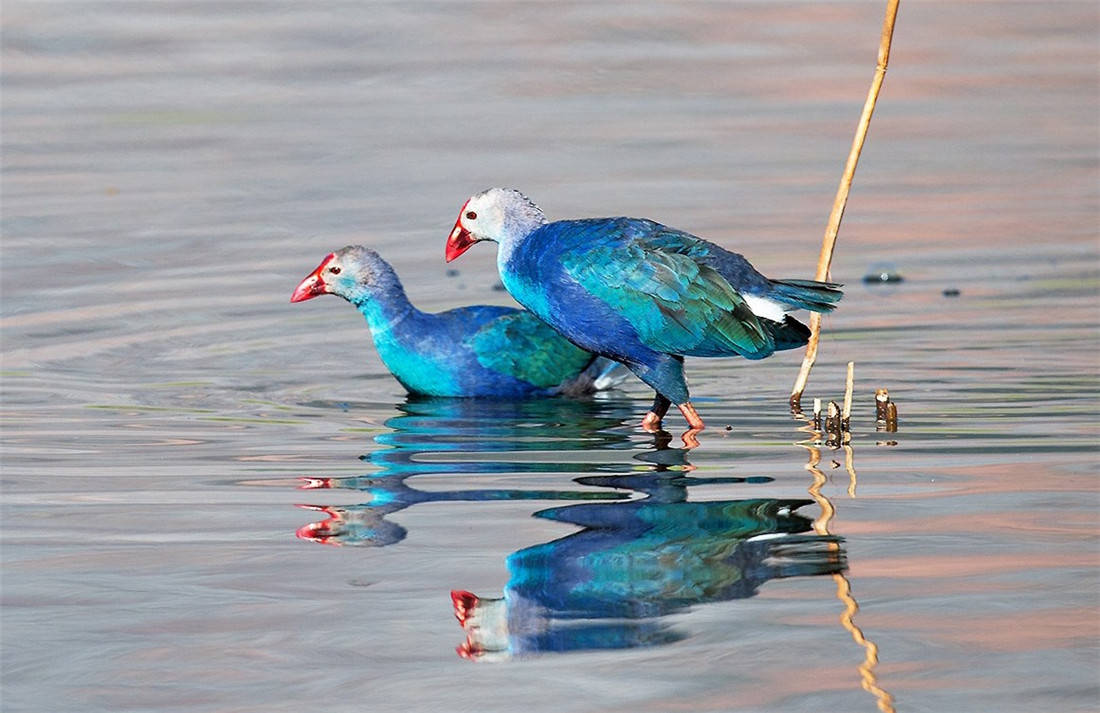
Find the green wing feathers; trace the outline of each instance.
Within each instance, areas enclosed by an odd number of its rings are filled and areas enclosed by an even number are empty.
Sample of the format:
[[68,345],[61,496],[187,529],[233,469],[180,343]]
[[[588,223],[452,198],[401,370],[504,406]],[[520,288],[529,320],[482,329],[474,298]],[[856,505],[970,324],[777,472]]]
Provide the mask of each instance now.
[[557,387],[565,380],[576,375],[595,358],[593,354],[574,345],[531,313],[524,311],[503,316],[489,322],[471,337],[469,342],[481,365],[496,372],[509,375],[543,388]]
[[635,328],[642,342],[656,351],[693,356],[716,356],[734,353],[749,357],[767,355],[775,349],[773,339],[738,293],[717,271],[684,252],[653,249],[638,240],[625,245],[621,243],[571,252],[563,256],[563,265],[568,275],[589,292],[609,305]]

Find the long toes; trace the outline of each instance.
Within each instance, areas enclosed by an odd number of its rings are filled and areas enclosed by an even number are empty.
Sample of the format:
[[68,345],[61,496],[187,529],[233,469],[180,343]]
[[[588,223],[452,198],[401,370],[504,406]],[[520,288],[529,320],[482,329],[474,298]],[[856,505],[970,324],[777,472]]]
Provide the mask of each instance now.
[[652,433],[660,430],[662,418],[653,411],[649,411],[642,420],[641,427],[648,432]]

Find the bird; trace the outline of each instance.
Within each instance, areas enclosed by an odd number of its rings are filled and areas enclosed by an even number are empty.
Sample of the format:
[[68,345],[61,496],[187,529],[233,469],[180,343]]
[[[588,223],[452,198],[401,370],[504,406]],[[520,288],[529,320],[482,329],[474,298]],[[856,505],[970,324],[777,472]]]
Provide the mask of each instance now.
[[529,311],[503,306],[478,305],[461,307],[438,313],[426,313],[412,306],[393,267],[376,252],[361,245],[349,245],[330,254],[294,289],[290,302],[301,302],[327,293],[339,296],[356,307],[364,315],[381,361],[407,392],[415,395],[445,397],[517,398],[563,394],[577,395],[611,387],[627,375],[615,373],[618,365],[572,344]]
[[480,240],[498,242],[497,265],[504,288],[520,303],[581,348],[622,363],[655,391],[654,403],[640,424],[647,431],[658,431],[671,403],[676,405],[690,426],[684,442],[706,426],[691,401],[683,370],[685,356],[765,358],[777,350],[797,348],[807,343],[811,330],[787,313],[800,309],[829,313],[843,295],[840,284],[799,279],[771,280],[756,270],[745,257],[697,236],[645,219],[621,217],[549,221],[542,210],[520,190],[492,187],[467,199],[446,242],[445,261],[451,262]]

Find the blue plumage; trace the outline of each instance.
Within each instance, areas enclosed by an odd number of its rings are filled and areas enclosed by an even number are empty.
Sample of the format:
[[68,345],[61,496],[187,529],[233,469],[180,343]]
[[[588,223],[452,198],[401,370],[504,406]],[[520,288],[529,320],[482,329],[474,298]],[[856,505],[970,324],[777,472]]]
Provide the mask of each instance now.
[[355,305],[366,319],[381,360],[409,393],[437,396],[488,397],[509,398],[583,392],[608,385],[608,361],[575,346],[528,311],[498,306],[468,306],[430,315],[411,305],[393,268],[375,252],[361,246],[349,246],[329,255],[296,289],[290,301],[299,302],[326,293],[338,295]]
[[654,428],[671,403],[677,404],[694,429],[703,425],[691,405],[682,367],[684,356],[740,356],[756,360],[806,343],[809,331],[786,313],[798,309],[829,312],[842,295],[837,285],[805,280],[771,280],[760,273],[742,256],[690,234],[647,220],[621,217],[548,222],[540,209],[518,191],[492,188],[467,200],[448,242],[447,258],[452,260],[480,239],[499,242],[498,267],[504,287],[521,303],[577,345],[625,364],[658,393],[643,425]]

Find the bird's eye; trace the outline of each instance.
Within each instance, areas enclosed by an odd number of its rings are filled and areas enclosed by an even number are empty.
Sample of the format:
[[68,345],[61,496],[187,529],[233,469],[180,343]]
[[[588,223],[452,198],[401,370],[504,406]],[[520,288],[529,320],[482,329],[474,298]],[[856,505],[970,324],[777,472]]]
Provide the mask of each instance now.
[[336,274],[340,274],[341,270],[341,268],[337,266],[333,266],[329,268],[329,272],[335,275]]
[[465,218],[469,220],[475,220],[477,217],[477,213],[474,211],[469,211],[465,213]]

